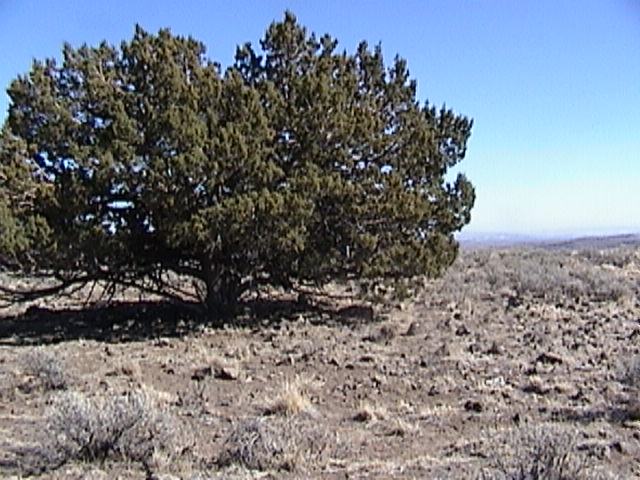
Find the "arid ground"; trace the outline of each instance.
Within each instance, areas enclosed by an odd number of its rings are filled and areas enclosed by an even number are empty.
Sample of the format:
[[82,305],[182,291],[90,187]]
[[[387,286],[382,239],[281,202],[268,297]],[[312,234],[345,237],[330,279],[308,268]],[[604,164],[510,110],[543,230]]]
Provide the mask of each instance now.
[[[84,306],[75,298],[41,301],[35,306],[11,306],[0,311],[0,478],[85,479],[251,479],[255,478],[372,479],[553,479],[640,478],[640,248],[636,246],[597,248],[588,245],[551,247],[485,248],[465,250],[443,279],[422,281],[403,301],[385,301],[370,310],[368,300],[352,288],[336,286],[295,297],[276,292],[252,302],[234,325],[219,329],[193,319],[174,306],[128,296],[115,305]],[[2,273],[2,282],[24,282]]]

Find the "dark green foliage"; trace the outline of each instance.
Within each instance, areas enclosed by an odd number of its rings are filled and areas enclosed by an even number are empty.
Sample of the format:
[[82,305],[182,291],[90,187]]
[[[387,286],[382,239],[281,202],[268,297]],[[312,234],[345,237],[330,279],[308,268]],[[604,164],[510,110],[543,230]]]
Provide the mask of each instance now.
[[232,304],[245,292],[265,284],[288,287],[300,282],[322,283],[337,279],[395,279],[419,275],[438,275],[453,262],[458,248],[452,234],[469,222],[474,196],[473,186],[460,174],[453,184],[445,181],[446,172],[463,158],[473,122],[448,110],[420,104],[405,61],[398,57],[386,68],[380,46],[371,49],[363,42],[352,55],[337,51],[337,42],[327,35],[319,39],[302,28],[289,12],[283,21],[270,25],[258,51],[249,44],[238,47],[235,64],[225,70],[206,59],[204,46],[195,40],[172,35],[167,29],[152,36],[138,27],[132,40],[118,49],[103,43],[98,48],[64,46],[64,62],[35,62],[28,75],[18,77],[9,88],[11,104],[0,145],[0,258],[5,265],[56,275],[63,287],[96,279],[127,285],[144,285],[167,293],[166,271],[191,276],[203,285],[203,296],[210,309]]

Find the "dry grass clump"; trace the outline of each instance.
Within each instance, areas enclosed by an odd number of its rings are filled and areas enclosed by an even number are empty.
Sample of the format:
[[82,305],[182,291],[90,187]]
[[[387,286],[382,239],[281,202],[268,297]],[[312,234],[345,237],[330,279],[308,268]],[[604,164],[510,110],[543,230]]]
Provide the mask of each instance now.
[[29,377],[29,380],[21,386],[21,389],[28,391],[40,388],[46,391],[53,390],[65,390],[69,385],[71,378],[59,356],[43,347],[37,347],[27,351],[21,358],[21,366],[23,373]]
[[313,405],[307,392],[309,382],[297,377],[292,380],[285,380],[264,412],[266,416],[242,420],[237,423],[227,437],[218,459],[218,464],[223,467],[238,466],[254,470],[277,470],[296,471],[319,466],[326,462],[331,452],[335,451],[336,441],[318,421],[319,414]]
[[387,423],[385,431],[385,435],[390,436],[397,436],[402,437],[414,434],[417,430],[415,426],[409,423],[403,418],[398,416],[393,416]]
[[578,438],[575,431],[553,424],[539,424],[535,425],[527,425],[518,429],[508,431],[506,435],[498,440],[499,444],[494,449],[491,456],[492,460],[491,466],[480,473],[478,480],[588,480],[605,479],[605,473],[597,471],[593,462],[586,453],[578,450],[577,442]]
[[375,406],[366,400],[362,400],[360,403],[356,413],[353,418],[355,421],[368,423],[369,422],[386,419],[388,417],[388,413],[384,407],[379,406]]
[[149,471],[159,466],[170,464],[174,458],[185,451],[184,438],[179,424],[166,411],[161,408],[150,394],[143,390],[134,390],[118,396],[113,394],[99,398],[91,398],[79,392],[66,392],[55,398],[49,410],[47,421],[47,435],[48,443],[43,449],[50,464],[43,469],[54,469],[71,460],[87,462],[103,462],[108,458],[113,458],[139,462]]
[[266,414],[271,415],[275,414],[287,416],[293,416],[302,414],[306,414],[312,416],[317,416],[317,411],[313,405],[307,392],[306,384],[299,376],[292,380],[285,380],[282,384],[278,392],[273,400],[265,410]]
[[207,413],[208,410],[207,405],[208,401],[207,386],[206,382],[202,381],[193,381],[188,383],[186,388],[178,392],[176,405],[184,411],[186,415],[194,417]]
[[265,471],[270,470],[298,471],[304,469],[321,467],[328,459],[336,446],[336,440],[319,424],[311,420],[298,417],[290,417],[270,416],[272,417],[252,418],[238,422],[225,440],[222,452],[218,459],[218,465],[225,467],[232,465],[238,465],[249,469]]

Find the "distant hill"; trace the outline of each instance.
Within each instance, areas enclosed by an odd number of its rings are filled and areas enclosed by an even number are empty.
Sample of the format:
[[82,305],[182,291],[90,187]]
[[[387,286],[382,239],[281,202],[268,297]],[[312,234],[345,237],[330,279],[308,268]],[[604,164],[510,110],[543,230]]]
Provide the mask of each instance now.
[[542,236],[496,233],[462,233],[458,237],[461,246],[468,249],[479,248],[526,246],[541,248],[575,250],[594,249],[605,249],[625,246],[640,248],[640,233],[608,235],[580,236],[576,237],[568,236]]
[[622,235],[600,236],[588,236],[546,243],[542,245],[546,248],[557,249],[569,249],[573,250],[596,249],[604,249],[622,247],[624,246],[640,248],[640,234],[620,234]]

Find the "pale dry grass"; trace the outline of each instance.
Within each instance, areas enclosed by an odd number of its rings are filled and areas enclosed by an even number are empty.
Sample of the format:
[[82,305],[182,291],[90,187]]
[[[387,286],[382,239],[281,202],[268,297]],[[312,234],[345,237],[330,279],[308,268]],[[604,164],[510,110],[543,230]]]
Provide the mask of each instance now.
[[288,416],[294,416],[304,414],[312,416],[318,416],[318,413],[311,401],[307,391],[308,387],[309,381],[305,381],[302,377],[297,376],[293,379],[287,379],[282,382],[275,396],[265,409],[265,413],[272,415],[273,414]]
[[389,414],[387,410],[384,406],[379,405],[375,405],[368,400],[361,400],[357,409],[356,413],[353,418],[355,421],[367,423],[380,420],[384,420],[388,418]]

